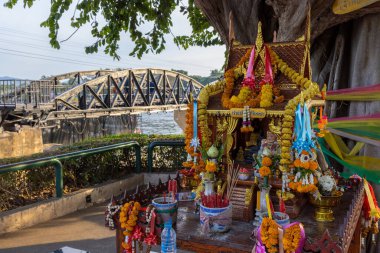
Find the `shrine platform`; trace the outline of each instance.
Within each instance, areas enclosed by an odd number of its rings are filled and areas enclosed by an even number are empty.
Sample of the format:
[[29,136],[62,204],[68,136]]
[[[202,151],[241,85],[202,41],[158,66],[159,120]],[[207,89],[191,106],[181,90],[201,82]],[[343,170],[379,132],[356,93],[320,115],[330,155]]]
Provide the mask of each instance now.
[[199,215],[194,212],[193,202],[184,204],[182,202],[179,206],[176,229],[177,237],[177,247],[181,249],[203,253],[220,252],[229,252],[242,253],[251,252],[251,251],[255,242],[249,238],[254,228],[251,222],[233,221],[230,231],[223,233],[205,234],[201,232],[201,227],[199,219]]
[[[303,223],[307,239],[304,248],[305,252],[360,252],[360,222],[358,222],[363,203],[364,195],[363,187],[359,187],[358,189],[345,192],[338,206],[333,208],[335,220],[332,222],[317,222],[314,218],[314,207],[310,204],[305,205],[298,217],[290,222],[297,221]],[[232,226],[229,232],[223,233],[205,234],[201,232],[201,226],[199,222],[199,214],[195,214],[193,203],[181,203],[178,210],[178,215],[176,228],[177,238],[177,247],[181,249],[203,253],[218,252],[233,252],[240,253],[251,252],[256,240],[251,237],[254,227],[251,222],[246,222],[233,220]]]

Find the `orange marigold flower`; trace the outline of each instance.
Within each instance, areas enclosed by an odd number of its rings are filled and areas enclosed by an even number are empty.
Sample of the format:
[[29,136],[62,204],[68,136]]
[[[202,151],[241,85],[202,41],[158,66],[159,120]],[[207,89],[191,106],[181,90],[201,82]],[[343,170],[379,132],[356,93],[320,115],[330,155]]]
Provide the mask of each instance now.
[[301,162],[299,158],[295,160],[293,164],[294,164],[295,167],[301,167]]
[[265,166],[262,166],[259,170],[259,172],[262,178],[263,177],[270,175],[271,171],[269,167]]
[[309,169],[314,171],[314,170],[318,169],[318,163],[315,161],[309,161]]
[[309,162],[301,162],[301,166],[299,166],[305,169],[309,169],[310,165]]
[[215,163],[214,162],[210,162],[208,160],[205,168],[207,172],[215,172],[217,169],[217,167]]
[[262,160],[262,164],[263,166],[267,166],[268,167],[272,165],[272,161],[271,158],[267,157],[264,157]]

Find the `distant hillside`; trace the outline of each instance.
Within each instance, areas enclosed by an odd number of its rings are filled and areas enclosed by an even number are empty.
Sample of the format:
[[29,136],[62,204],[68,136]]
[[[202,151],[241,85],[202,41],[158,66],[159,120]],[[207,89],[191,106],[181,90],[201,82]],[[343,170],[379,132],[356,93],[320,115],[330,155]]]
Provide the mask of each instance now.
[[22,80],[19,78],[12,77],[6,76],[0,76],[0,80]]
[[215,81],[223,77],[224,75],[223,71],[217,70],[218,69],[212,70],[210,71],[210,75],[206,77],[197,75],[189,75],[188,71],[172,69],[172,71],[175,71],[182,74],[187,75],[192,78],[196,80],[201,83],[201,84],[206,85]]

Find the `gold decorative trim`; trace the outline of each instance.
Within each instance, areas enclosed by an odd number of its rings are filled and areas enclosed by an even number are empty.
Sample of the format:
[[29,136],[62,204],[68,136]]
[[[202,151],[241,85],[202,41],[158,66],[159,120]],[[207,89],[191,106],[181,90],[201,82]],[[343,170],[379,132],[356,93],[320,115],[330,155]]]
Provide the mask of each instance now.
[[230,116],[231,112],[230,114],[230,110],[207,110],[207,114],[211,116]]
[[[261,108],[251,108],[250,110],[251,114],[251,118],[255,118],[276,117],[280,117],[285,115],[285,111],[283,110],[268,110]],[[243,110],[243,108],[234,108],[230,110],[207,110],[207,114],[211,116],[218,116],[222,117],[229,116],[233,118],[242,118]]]
[[280,89],[284,89],[291,90],[297,89],[297,84],[280,84],[279,87]]
[[227,120],[228,125],[226,139],[226,153],[227,163],[230,164],[232,163],[229,153],[233,145],[234,140],[232,134],[234,131],[237,125],[238,121],[238,119],[235,119],[231,117],[228,117]]
[[[266,115],[266,110],[261,108],[251,108],[250,111],[250,117],[253,118],[264,118]],[[241,118],[243,117],[243,113],[244,109],[242,108],[233,108],[230,110],[231,112],[230,114],[232,118]]]
[[325,100],[310,100],[307,104],[308,109],[310,109],[312,107],[316,107],[325,106]]
[[280,117],[285,115],[285,111],[283,110],[267,110],[266,113],[267,116],[270,117]]

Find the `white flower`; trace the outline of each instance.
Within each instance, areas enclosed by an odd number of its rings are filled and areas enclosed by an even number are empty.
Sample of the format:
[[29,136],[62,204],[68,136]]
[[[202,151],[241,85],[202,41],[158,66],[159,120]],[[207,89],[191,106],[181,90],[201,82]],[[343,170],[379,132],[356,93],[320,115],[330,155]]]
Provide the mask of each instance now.
[[324,175],[319,178],[319,184],[321,187],[323,191],[330,192],[336,187],[336,183],[334,178],[332,176],[328,175]]

